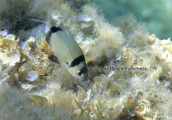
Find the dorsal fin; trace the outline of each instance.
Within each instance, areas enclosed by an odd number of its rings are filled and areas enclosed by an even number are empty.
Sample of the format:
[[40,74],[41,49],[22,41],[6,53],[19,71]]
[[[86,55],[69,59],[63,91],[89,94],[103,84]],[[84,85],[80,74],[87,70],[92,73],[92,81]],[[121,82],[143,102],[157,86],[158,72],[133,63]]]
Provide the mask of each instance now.
[[57,27],[53,26],[52,28],[51,26],[51,32],[54,33],[60,31],[61,31],[63,30],[59,27]]
[[63,31],[69,35],[71,35],[68,28],[63,26],[64,25],[59,25],[57,26],[63,30]]

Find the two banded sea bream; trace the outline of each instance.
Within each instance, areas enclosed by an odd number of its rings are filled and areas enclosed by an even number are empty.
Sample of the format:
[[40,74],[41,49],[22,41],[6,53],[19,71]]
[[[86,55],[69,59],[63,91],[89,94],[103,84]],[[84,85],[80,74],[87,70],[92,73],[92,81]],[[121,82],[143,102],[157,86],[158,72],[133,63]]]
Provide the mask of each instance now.
[[50,56],[49,59],[53,61],[58,61],[62,66],[68,70],[70,74],[79,79],[83,81],[84,81],[87,79],[88,75],[88,71],[86,63],[85,58],[79,46],[70,34],[71,33],[68,33],[60,27],[52,26],[51,28],[50,26],[50,31],[48,34],[47,39],[46,39],[49,44],[53,50],[55,54],[55,56]]
[[49,59],[55,62],[60,64],[65,68],[66,68],[71,75],[82,81],[86,81],[86,80],[88,77],[88,71],[84,55],[83,55],[82,51],[79,46],[74,39],[70,34],[69,31],[61,27],[56,27],[58,26],[53,25],[51,16],[48,16],[48,19],[45,21],[38,20],[34,19],[30,19],[33,21],[42,22],[46,24],[48,26],[50,30],[48,34],[46,39],[53,51],[54,51],[55,55],[53,55],[49,56]]

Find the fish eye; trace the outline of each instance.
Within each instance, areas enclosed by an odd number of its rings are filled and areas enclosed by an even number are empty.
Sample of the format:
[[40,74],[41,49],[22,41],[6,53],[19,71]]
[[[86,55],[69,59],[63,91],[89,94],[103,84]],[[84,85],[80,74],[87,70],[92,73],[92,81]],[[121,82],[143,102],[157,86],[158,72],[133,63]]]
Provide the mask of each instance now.
[[78,70],[77,73],[77,75],[81,76],[82,75],[83,75],[81,70]]

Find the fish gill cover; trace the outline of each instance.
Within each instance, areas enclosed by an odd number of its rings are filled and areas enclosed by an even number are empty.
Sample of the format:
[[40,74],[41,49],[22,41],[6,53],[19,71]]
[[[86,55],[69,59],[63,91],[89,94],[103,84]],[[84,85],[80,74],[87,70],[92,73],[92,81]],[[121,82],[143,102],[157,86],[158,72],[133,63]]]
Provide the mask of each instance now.
[[[115,26],[108,23],[96,6],[88,1],[70,0],[27,0],[23,1],[17,0],[0,0],[0,30],[7,30],[7,35],[0,35],[0,114],[0,119],[24,120],[46,120],[67,119],[71,120],[80,119],[121,119],[150,120],[161,119],[170,120],[172,116],[172,105],[171,101],[172,97],[171,89],[172,85],[172,69],[172,43],[170,39],[164,40],[160,40],[154,34],[150,35],[144,24],[137,22],[135,16],[131,14],[122,16],[115,18]],[[62,26],[69,29],[70,33],[79,45],[85,57],[90,77],[86,82],[79,81],[67,72],[61,65],[52,62],[47,58],[51,55],[54,55],[54,52],[46,41],[46,26],[42,23],[29,21],[29,19],[34,19],[45,20],[50,9],[55,26]]]

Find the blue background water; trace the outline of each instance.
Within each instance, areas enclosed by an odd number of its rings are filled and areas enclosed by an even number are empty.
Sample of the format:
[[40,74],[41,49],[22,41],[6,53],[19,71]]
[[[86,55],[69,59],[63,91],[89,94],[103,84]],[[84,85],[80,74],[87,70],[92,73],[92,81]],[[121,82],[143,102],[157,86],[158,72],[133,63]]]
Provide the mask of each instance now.
[[113,19],[118,16],[125,15],[129,13],[133,13],[136,17],[138,21],[145,22],[149,32],[151,33],[149,34],[155,34],[158,38],[163,39],[171,38],[172,36],[172,6],[172,0],[93,0],[97,5],[100,10],[102,9],[104,11],[102,11],[105,15],[106,19],[110,22],[113,23]]

